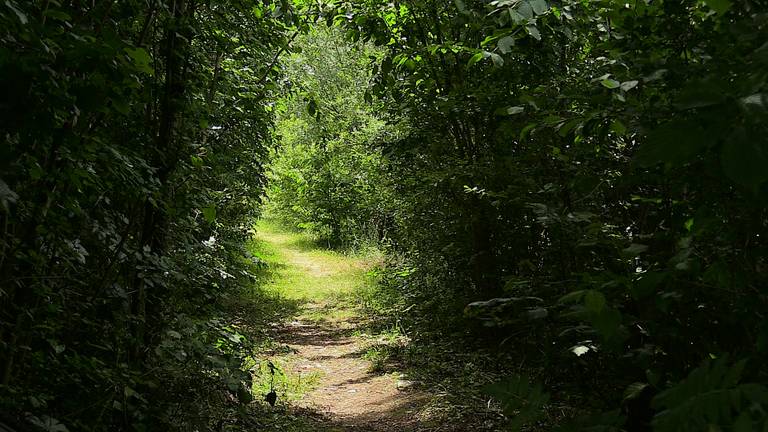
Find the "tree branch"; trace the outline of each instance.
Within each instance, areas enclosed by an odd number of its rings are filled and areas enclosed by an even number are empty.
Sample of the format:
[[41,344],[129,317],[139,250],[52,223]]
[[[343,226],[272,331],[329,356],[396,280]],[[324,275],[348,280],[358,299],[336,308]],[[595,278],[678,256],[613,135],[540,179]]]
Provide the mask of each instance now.
[[274,67],[279,59],[279,57],[290,45],[300,33],[302,31],[298,28],[289,39],[286,44],[279,49],[275,54],[271,62],[264,72],[264,73],[257,82],[256,85],[259,86],[263,84],[267,78],[271,69]]

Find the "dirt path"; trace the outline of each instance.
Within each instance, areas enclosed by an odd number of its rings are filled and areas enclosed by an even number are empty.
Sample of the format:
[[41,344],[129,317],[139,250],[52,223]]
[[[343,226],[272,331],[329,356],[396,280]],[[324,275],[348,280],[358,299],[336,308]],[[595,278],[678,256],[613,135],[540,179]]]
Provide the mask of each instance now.
[[366,283],[366,263],[361,260],[312,248],[295,235],[279,231],[273,227],[265,227],[260,233],[260,239],[272,249],[273,259],[279,260],[281,268],[273,284],[276,291],[288,297],[305,301],[303,312],[292,322],[279,326],[276,330],[276,340],[290,356],[283,362],[284,372],[291,382],[301,381],[313,383],[291,405],[290,410],[312,416],[316,427],[332,431],[346,431],[401,432],[427,430],[419,421],[419,413],[426,399],[416,384],[403,379],[399,373],[378,374],[371,371],[371,363],[363,358],[372,343],[371,338],[360,337],[361,319],[355,312],[353,298],[357,285]]
[[423,397],[414,389],[402,388],[409,383],[397,379],[396,374],[378,375],[370,372],[370,363],[360,357],[366,352],[366,344],[359,338],[350,335],[355,325],[347,321],[340,321],[327,324],[297,321],[280,330],[281,339],[294,350],[299,359],[292,365],[293,372],[305,375],[319,373],[320,379],[316,388],[305,395],[299,403],[302,407],[322,414],[335,430],[364,431],[410,431],[420,429],[418,414]]

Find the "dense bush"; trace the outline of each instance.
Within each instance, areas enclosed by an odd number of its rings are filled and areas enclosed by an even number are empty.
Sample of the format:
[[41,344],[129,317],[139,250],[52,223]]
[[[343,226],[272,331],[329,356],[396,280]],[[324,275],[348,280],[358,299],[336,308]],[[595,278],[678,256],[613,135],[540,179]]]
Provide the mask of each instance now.
[[[642,430],[650,422],[656,430],[751,429],[765,425],[765,374],[758,365],[765,361],[765,286],[766,116],[767,17],[763,2],[739,1],[628,2],[462,1],[440,3],[420,0],[394,3],[372,0],[341,6],[338,21],[347,27],[349,38],[369,40],[388,49],[386,57],[374,67],[373,93],[410,123],[409,133],[384,145],[385,165],[393,186],[395,228],[391,234],[399,266],[388,279],[407,301],[400,302],[419,325],[466,327],[473,319],[518,335],[520,328],[529,328],[531,337],[518,336],[516,343],[548,368],[543,379],[571,394],[594,388],[585,396],[593,410],[618,410],[591,423]],[[505,397],[545,400],[515,377]]]
[[272,111],[265,102],[276,89],[276,56],[286,48],[285,29],[298,21],[284,3],[167,1],[74,2],[9,0],[0,4],[0,140],[0,228],[0,411],[51,431],[80,430],[207,429],[208,424],[226,422],[249,395],[249,374],[242,370],[247,346],[230,317],[219,316],[222,299],[240,289],[249,279],[242,244],[248,238],[265,182],[264,166],[271,144]]
[[395,128],[384,126],[381,104],[366,104],[365,94],[370,78],[370,62],[375,62],[382,53],[362,44],[347,44],[338,30],[318,28],[306,35],[299,37],[294,45],[297,52],[285,60],[286,93],[280,102],[278,110],[277,133],[280,138],[280,146],[271,167],[271,178],[269,195],[271,215],[294,227],[303,229],[333,246],[361,247],[386,237],[391,196],[383,185],[384,179],[379,144],[395,133]]
[[[534,427],[550,404],[593,415],[563,426],[567,430],[764,430],[768,423],[767,356],[766,286],[768,146],[768,8],[763,0],[591,1],[502,0],[317,2],[322,12],[299,17],[291,7],[305,7],[305,1],[159,1],[81,2],[7,0],[0,5],[0,131],[0,410],[46,430],[207,429],[246,421],[238,402],[249,401],[248,342],[221,307],[252,278],[243,248],[267,182],[264,163],[274,155],[269,192],[272,214],[337,246],[359,246],[374,240],[388,253],[377,305],[417,329],[484,335],[474,342],[503,342],[534,367],[487,388],[516,427]],[[314,18],[326,19],[336,30],[307,29]],[[281,63],[279,59],[292,41],[302,50]]]

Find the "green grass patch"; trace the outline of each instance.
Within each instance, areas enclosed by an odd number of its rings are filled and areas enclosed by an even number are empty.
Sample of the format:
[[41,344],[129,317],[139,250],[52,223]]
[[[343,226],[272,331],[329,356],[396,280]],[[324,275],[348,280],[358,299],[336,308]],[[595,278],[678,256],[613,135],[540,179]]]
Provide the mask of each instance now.
[[257,224],[257,236],[250,244],[250,252],[266,266],[264,274],[264,289],[275,296],[304,303],[305,305],[303,318],[315,321],[332,320],[345,320],[355,317],[359,294],[374,281],[369,272],[369,257],[361,257],[325,249],[303,233],[290,231],[273,221],[263,220]]
[[255,397],[262,397],[268,393],[273,387],[279,396],[279,403],[283,404],[289,402],[300,400],[304,395],[317,387],[320,381],[321,373],[317,371],[305,373],[290,373],[294,359],[291,355],[278,358],[273,358],[272,361],[275,367],[275,373],[272,375],[268,362],[264,361],[260,362],[254,374],[254,378],[252,390]]

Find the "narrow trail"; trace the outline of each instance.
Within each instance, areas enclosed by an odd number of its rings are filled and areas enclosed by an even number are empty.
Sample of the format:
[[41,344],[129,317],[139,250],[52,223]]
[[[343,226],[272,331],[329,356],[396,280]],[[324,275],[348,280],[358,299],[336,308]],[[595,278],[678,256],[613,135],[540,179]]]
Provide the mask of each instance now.
[[420,431],[430,429],[419,422],[419,413],[427,398],[416,386],[397,373],[378,374],[371,371],[371,363],[363,357],[375,341],[362,335],[363,318],[358,315],[354,302],[356,292],[369,282],[367,272],[370,264],[364,260],[335,253],[315,247],[299,235],[285,232],[270,224],[264,224],[259,231],[260,248],[266,251],[272,266],[277,268],[269,288],[277,294],[301,303],[300,313],[292,321],[275,326],[276,341],[281,348],[274,352],[284,377],[281,397],[287,400],[287,409],[297,416],[311,419],[312,425],[307,425],[306,430],[387,432],[392,431]]

